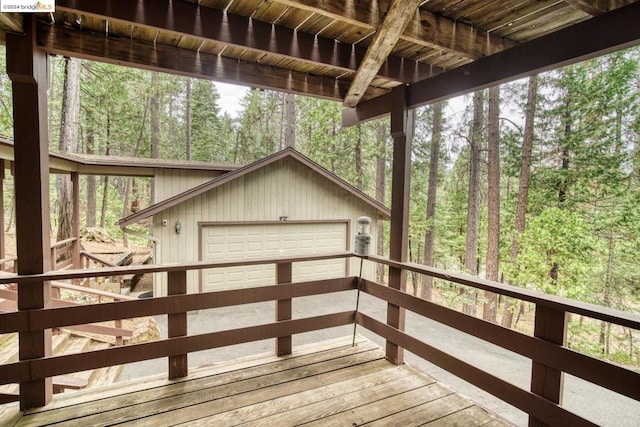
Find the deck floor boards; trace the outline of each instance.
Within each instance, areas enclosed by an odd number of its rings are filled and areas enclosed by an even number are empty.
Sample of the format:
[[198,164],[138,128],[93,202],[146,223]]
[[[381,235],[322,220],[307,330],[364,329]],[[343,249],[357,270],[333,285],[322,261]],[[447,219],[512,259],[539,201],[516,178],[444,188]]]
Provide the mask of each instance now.
[[157,377],[98,389],[59,395],[46,407],[27,412],[17,421],[16,426],[107,426],[115,424],[129,426],[227,426],[236,425],[269,427],[295,425],[339,426],[370,425],[380,426],[397,425],[407,426],[414,425],[446,426],[459,425],[509,425],[505,421],[486,411],[442,384],[406,365],[396,366],[386,361],[382,350],[367,340],[361,338],[353,348],[349,340],[335,340],[329,345],[306,346],[295,350],[293,355],[282,358],[271,356],[253,357],[193,370],[187,378],[171,381]]

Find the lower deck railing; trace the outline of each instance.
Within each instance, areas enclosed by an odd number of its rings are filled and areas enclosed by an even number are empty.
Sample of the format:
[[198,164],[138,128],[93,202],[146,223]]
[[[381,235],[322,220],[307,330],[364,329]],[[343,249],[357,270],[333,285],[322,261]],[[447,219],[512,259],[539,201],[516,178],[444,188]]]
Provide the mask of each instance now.
[[[168,338],[157,341],[76,354],[29,359],[24,357],[20,361],[0,366],[0,384],[21,383],[21,395],[0,394],[0,404],[19,400],[23,409],[31,407],[30,392],[36,387],[47,387],[46,378],[92,369],[164,357],[168,357],[168,378],[178,378],[188,375],[187,355],[192,352],[272,338],[276,338],[276,354],[281,355],[291,353],[291,335],[356,323],[386,339],[393,346],[400,347],[439,366],[529,414],[531,425],[594,425],[561,406],[562,376],[566,372],[640,402],[640,373],[570,350],[563,342],[567,313],[573,313],[640,330],[640,316],[634,314],[560,298],[460,274],[456,274],[411,263],[400,263],[379,257],[366,257],[370,261],[383,264],[396,271],[410,271],[534,303],[536,308],[534,336],[529,336],[424,300],[365,279],[352,277],[292,283],[292,263],[352,257],[350,252],[326,255],[231,262],[109,268],[94,270],[70,270],[30,276],[0,277],[0,284],[13,283],[23,286],[41,282],[112,275],[164,272],[168,275],[168,296],[132,301],[123,301],[84,306],[45,308],[0,314],[0,333],[18,332],[22,336],[66,326],[164,314],[168,316]],[[390,303],[390,309],[406,309],[530,358],[533,364],[530,390],[520,388],[436,348],[429,343],[356,310],[292,319],[292,298],[358,290]],[[187,312],[192,311],[262,302],[276,301],[276,319],[272,323],[189,336],[187,329]],[[187,271],[257,264],[276,264],[275,285],[187,295]]]

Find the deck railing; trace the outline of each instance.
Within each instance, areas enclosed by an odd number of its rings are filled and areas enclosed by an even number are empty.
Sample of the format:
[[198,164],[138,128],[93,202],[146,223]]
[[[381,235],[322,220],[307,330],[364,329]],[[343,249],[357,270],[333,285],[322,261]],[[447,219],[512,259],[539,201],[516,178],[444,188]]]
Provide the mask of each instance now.
[[0,272],[15,273],[17,272],[17,257],[13,256],[9,256],[0,260]]
[[[96,255],[86,251],[82,250],[80,253],[80,264],[84,269],[97,268],[102,268],[117,267],[117,265],[110,262],[101,258]],[[113,276],[105,276],[104,279],[113,283],[122,284],[122,275],[115,275]],[[90,278],[87,277],[79,283],[83,286],[87,286]]]
[[[164,314],[168,314],[168,338],[158,341],[77,354],[23,360],[0,367],[0,384],[17,383],[27,384],[57,375],[156,358],[168,357],[168,378],[182,377],[188,374],[187,353],[276,337],[276,354],[281,355],[291,353],[291,335],[356,323],[394,344],[443,368],[529,414],[532,425],[594,425],[583,418],[570,412],[558,404],[562,388],[561,374],[567,373],[640,401],[640,373],[579,353],[564,346],[563,340],[567,313],[573,313],[640,330],[640,316],[612,309],[575,301],[410,263],[400,263],[376,256],[365,257],[370,261],[387,265],[391,268],[428,275],[451,282],[489,291],[536,304],[534,336],[529,336],[424,300],[368,280],[351,277],[296,283],[291,283],[292,263],[352,257],[350,252],[326,255],[227,262],[113,268],[54,272],[40,275],[0,278],[0,283],[16,283],[20,286],[35,282],[113,275],[163,272],[168,275],[168,296],[134,301],[124,301],[77,307],[60,307],[0,314],[0,333],[17,332],[23,334],[76,324]],[[355,310],[297,319],[292,319],[291,302],[293,298],[358,289],[397,307],[406,309],[527,357],[533,361],[532,377],[530,391],[520,388],[436,348],[428,343]],[[198,335],[187,335],[187,312],[192,311],[260,302],[276,301],[276,322]],[[259,264],[277,264],[275,285],[187,295],[187,271],[214,268],[245,266]],[[26,405],[24,397],[0,394],[0,403],[20,400]]]
[[51,266],[53,270],[63,270],[72,268],[75,266],[80,266],[80,243],[79,239],[75,237],[73,237],[57,242],[51,245],[50,258]]

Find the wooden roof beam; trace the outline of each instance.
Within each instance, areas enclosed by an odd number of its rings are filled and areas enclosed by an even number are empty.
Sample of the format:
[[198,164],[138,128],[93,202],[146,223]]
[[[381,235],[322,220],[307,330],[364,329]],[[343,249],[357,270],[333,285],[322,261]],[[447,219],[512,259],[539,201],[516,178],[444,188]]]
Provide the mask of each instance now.
[[[81,32],[67,27],[43,25],[38,30],[38,45],[48,53],[75,57],[126,66],[230,83],[296,93],[306,93],[312,96],[333,100],[341,101],[348,90],[348,83],[328,78],[301,73],[279,68],[176,47],[108,36],[86,31]],[[370,89],[365,97],[369,98],[386,93],[385,89]]]
[[5,12],[0,14],[0,30],[11,31],[21,33],[23,32],[23,18],[21,14],[12,12]]
[[408,23],[414,16],[419,0],[394,0],[383,22],[380,26],[375,34],[372,42],[368,48],[362,62],[359,66],[354,79],[345,98],[344,103],[345,107],[355,107],[360,101],[381,67],[397,43],[400,36],[406,27]]
[[[280,55],[284,58],[293,58],[310,64],[334,67],[344,72],[356,71],[366,52],[365,48],[297,31],[278,25],[274,25],[181,0],[170,1],[150,0],[114,0],[107,2],[91,0],[57,0],[56,5],[57,10],[125,23],[150,29],[166,31],[204,41],[214,41],[255,51]],[[379,72],[380,77],[407,83],[421,80],[442,70],[431,68],[426,64],[391,55]]]
[[[407,107],[414,108],[517,79],[575,63],[640,44],[640,27],[636,22],[640,12],[640,2],[636,2],[504,51],[413,84],[408,87]],[[390,97],[388,94],[363,103],[357,107],[343,109],[343,125],[350,126],[388,114],[390,106]]]
[[[428,47],[446,51],[473,60],[505,49],[517,45],[514,41],[491,34],[465,23],[441,16],[420,7],[419,12],[409,22],[400,39]],[[371,2],[335,0],[272,0],[296,8],[300,8],[338,20],[375,31],[382,20],[389,0],[379,0]]]
[[565,0],[565,2],[593,16],[597,16],[605,13],[615,9],[631,2],[628,0]]

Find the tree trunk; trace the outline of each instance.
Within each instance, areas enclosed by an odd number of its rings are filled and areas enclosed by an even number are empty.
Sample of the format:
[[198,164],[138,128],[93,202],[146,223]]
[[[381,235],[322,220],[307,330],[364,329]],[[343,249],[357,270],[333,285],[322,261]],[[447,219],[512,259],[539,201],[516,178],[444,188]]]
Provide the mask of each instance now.
[[563,117],[565,136],[565,142],[562,147],[561,164],[560,168],[561,170],[560,179],[558,189],[558,199],[561,206],[566,203],[566,197],[568,189],[568,178],[567,174],[570,166],[569,140],[572,132],[571,111],[571,95],[570,93],[566,95],[565,106],[565,110],[563,113]]
[[[135,182],[133,177],[127,177],[125,184],[124,195],[124,200],[122,214],[123,217],[127,216],[131,211],[133,214],[133,204],[139,205],[138,196],[137,191],[134,190],[134,200],[132,203],[132,207],[129,211],[129,196],[132,185],[135,187]],[[133,157],[137,157],[138,155],[144,132],[144,129],[146,124],[146,120],[148,109],[150,103],[146,101],[139,133],[133,153]],[[124,237],[126,241],[126,234],[124,234]]]
[[[85,227],[96,227],[96,178],[93,174],[86,177],[86,210]],[[86,135],[86,154],[94,154],[95,146],[95,132],[92,123],[89,123]]]
[[[60,137],[58,147],[61,152],[77,152],[77,147],[80,94],[80,68],[81,64],[79,59],[71,58],[65,58],[65,71],[62,104]],[[57,177],[58,185],[58,207],[57,212],[58,224],[56,240],[59,241],[70,238],[72,233],[72,188],[70,176],[62,174]]]
[[[498,282],[499,266],[500,224],[500,157],[499,153],[500,143],[499,123],[500,97],[500,91],[499,86],[489,87],[488,122],[488,167],[487,171],[488,189],[487,197],[488,217],[486,272],[486,279]],[[497,315],[497,294],[485,291],[485,300],[483,308],[483,319],[495,323]]]
[[[192,101],[192,82],[190,77],[188,77],[186,83],[186,109],[185,113],[186,139],[186,159],[191,161],[192,153],[191,155],[192,141]],[[145,110],[145,117],[146,115],[146,108]],[[144,125],[144,119],[143,121],[143,127]]]
[[[605,277],[602,304],[606,307],[611,307],[611,301],[613,269],[615,246],[615,238],[613,231],[609,231],[608,242],[608,248],[607,267]],[[610,323],[602,321],[601,324],[599,342],[604,356],[609,355],[608,336],[608,331],[610,327]]]
[[284,123],[285,131],[284,135],[285,147],[290,147],[295,148],[295,143],[296,113],[295,94],[289,93],[284,93]]
[[[442,133],[443,102],[437,102],[433,107],[432,137],[430,151],[429,176],[427,195],[426,218],[427,228],[425,236],[424,253],[424,264],[433,267],[434,261],[435,221],[435,216],[437,189],[437,182],[439,163],[439,157]],[[432,300],[433,277],[424,275],[422,283],[421,297],[426,300]]]
[[537,93],[537,76],[532,76],[529,80],[528,95],[525,116],[525,127],[524,131],[520,173],[519,180],[519,188],[516,215],[515,218],[515,232],[513,238],[511,252],[511,263],[515,265],[517,261],[517,257],[519,250],[519,240],[520,234],[524,231],[526,223],[526,214],[528,203],[528,194],[533,141]]
[[[386,170],[386,131],[385,126],[381,124],[376,124],[376,140],[378,151],[378,157],[376,163],[376,200],[382,204],[385,203],[386,178],[385,174]],[[384,226],[383,221],[377,221],[377,241],[376,243],[377,255],[384,255]],[[384,265],[376,263],[376,281],[381,284],[384,283]]]
[[152,73],[152,94],[150,100],[150,109],[151,131],[150,135],[151,151],[151,158],[159,158],[159,148],[160,120],[159,115],[160,93],[157,87],[158,81],[157,73]]
[[106,217],[108,205],[108,195],[109,177],[104,175],[103,180],[103,192],[101,212],[100,223],[100,227],[105,229],[106,223]]
[[[520,236],[524,231],[526,223],[526,214],[528,203],[528,193],[534,132],[534,125],[537,97],[537,74],[529,78],[527,101],[525,115],[525,124],[522,150],[517,207],[515,219],[515,230],[513,236],[511,251],[511,264],[516,267],[519,248],[519,240]],[[505,298],[504,307],[501,323],[504,327],[510,328],[513,322],[513,314],[517,303],[508,298]]]
[[[473,118],[472,129],[470,138],[469,163],[469,175],[466,234],[465,251],[465,268],[468,273],[474,275],[478,275],[478,226],[479,208],[478,204],[479,194],[479,176],[478,172],[480,160],[480,147],[482,135],[483,123],[483,91],[478,91],[474,93],[473,106]],[[463,313],[476,316],[477,291],[473,290],[469,290],[463,304]]]
[[[569,185],[569,178],[568,174],[571,162],[570,143],[572,131],[572,121],[571,114],[572,100],[571,91],[566,95],[565,102],[565,109],[562,118],[564,125],[564,143],[562,144],[561,153],[560,178],[558,184],[558,201],[561,209],[566,205],[567,194]],[[558,283],[560,268],[558,262],[552,262],[551,267],[548,274],[553,286],[556,287]],[[549,260],[552,255],[548,253]]]
[[[151,81],[152,91],[149,103],[150,115],[150,132],[151,158],[159,158],[159,143],[160,123],[159,114],[160,94],[157,87],[158,83],[158,73],[154,72],[153,71]],[[151,203],[155,203],[155,183],[153,177],[151,180]]]
[[[101,210],[100,227],[105,229],[106,221],[106,217],[108,205],[108,197],[109,177],[104,175],[103,184],[103,193]],[[105,152],[105,156],[109,156],[110,152],[110,113],[107,109],[107,122],[106,137]]]
[[358,136],[356,141],[355,152],[355,158],[356,180],[356,186],[358,190],[363,191],[363,182],[362,177],[363,173],[362,158],[362,129],[361,125],[357,125]]

